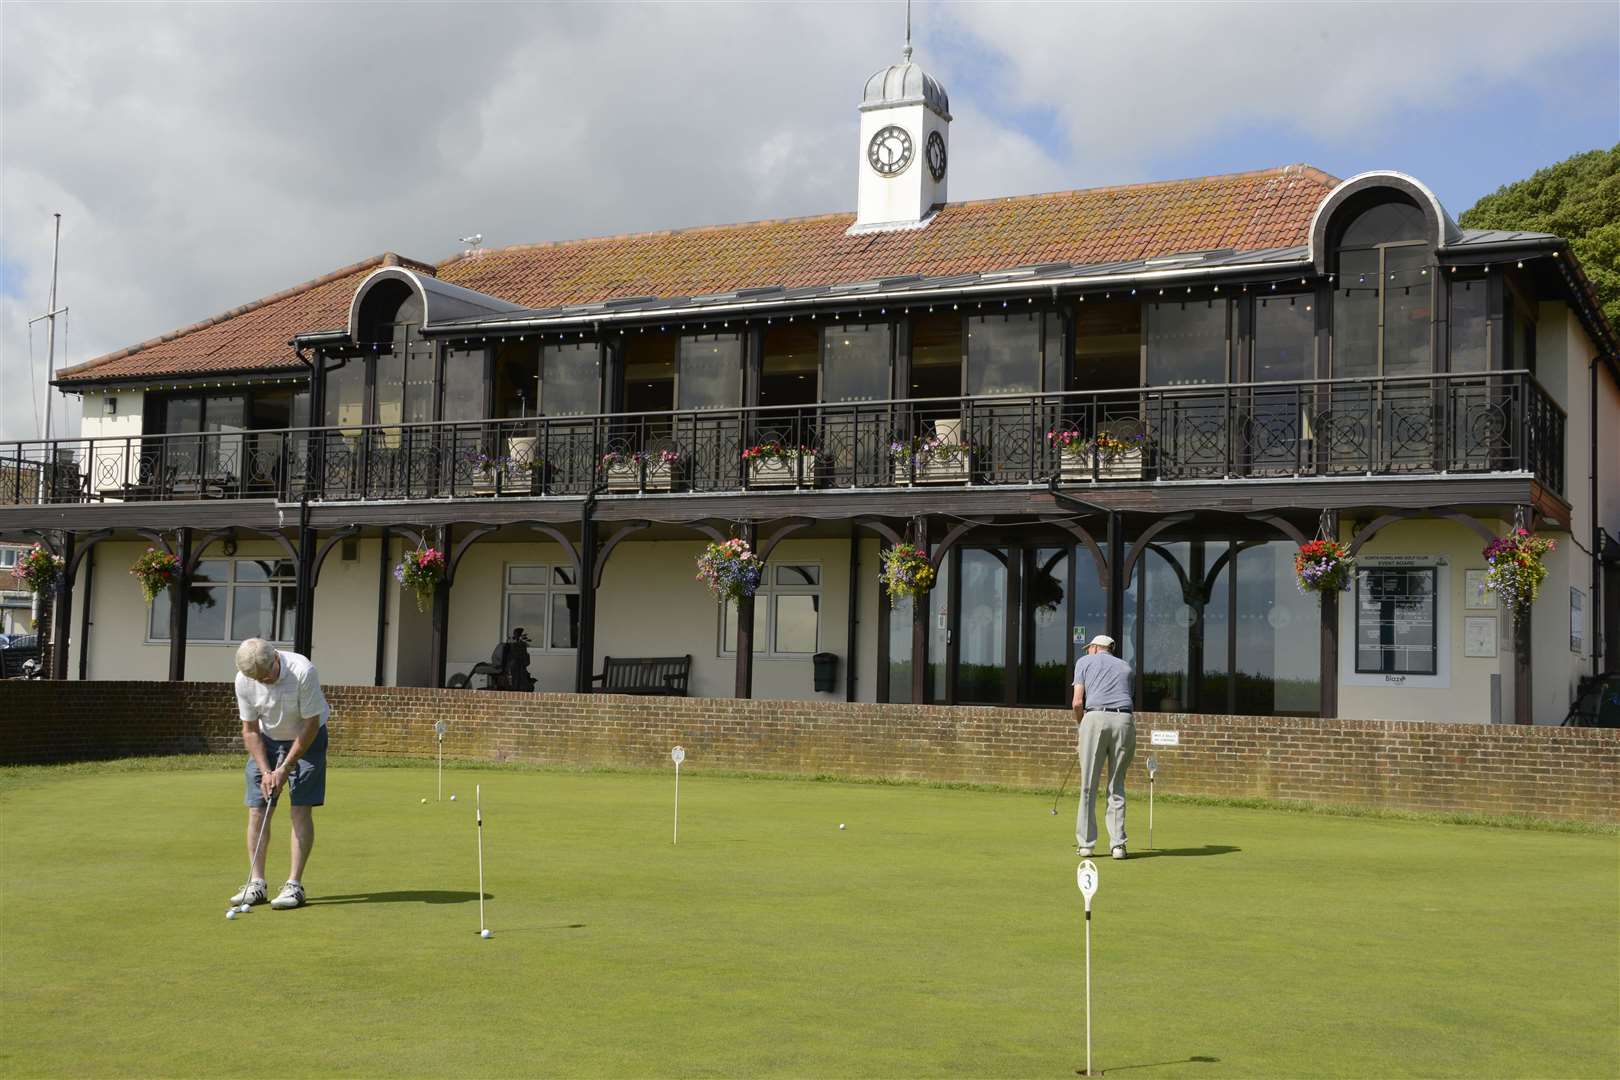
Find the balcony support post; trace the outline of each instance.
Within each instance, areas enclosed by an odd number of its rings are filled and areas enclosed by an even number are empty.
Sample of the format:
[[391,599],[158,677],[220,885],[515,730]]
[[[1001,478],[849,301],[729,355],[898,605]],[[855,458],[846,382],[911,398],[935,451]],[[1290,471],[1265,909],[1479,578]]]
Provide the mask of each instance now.
[[[1321,618],[1319,654],[1320,716],[1326,718],[1337,718],[1338,663],[1339,657],[1338,641],[1340,592],[1336,591],[1320,592]],[[1339,518],[1337,512],[1325,511],[1322,523],[1326,537],[1337,540],[1339,536]]]
[[593,517],[594,497],[587,497],[582,509],[580,542],[577,549],[576,579],[579,591],[579,621],[576,649],[575,693],[591,693],[594,665],[594,643],[598,547],[597,542],[597,524]]
[[1115,640],[1119,655],[1123,655],[1123,644],[1125,573],[1126,550],[1122,514],[1111,509],[1107,516],[1107,529],[1106,534],[1108,581],[1106,591],[1106,633]]
[[[737,620],[736,666],[734,696],[738,699],[750,699],[752,692],[753,658],[753,643],[755,624],[755,598],[751,595],[737,599]],[[756,545],[756,529],[751,523],[740,526],[739,534],[753,549]]]
[[[430,669],[433,688],[445,687],[447,664],[448,626],[450,603],[450,592],[453,580],[453,571],[447,569],[446,577],[435,586],[430,617]],[[449,552],[451,548],[453,525],[442,526],[438,547],[440,551]]]
[[168,679],[172,682],[185,681],[185,670],[189,607],[189,589],[193,570],[191,557],[192,531],[188,526],[178,529],[178,542],[174,553],[178,560],[179,571],[171,585],[169,623],[170,654]]
[[[931,593],[914,597],[912,606],[911,687],[911,703],[925,705],[928,701],[927,668],[927,635]],[[920,515],[913,521],[913,542],[916,547],[932,556],[929,541],[928,517]]]
[[63,532],[59,553],[64,560],[66,569],[58,577],[54,587],[54,611],[52,624],[50,678],[58,680],[67,680],[69,643],[73,606],[73,572],[76,534],[69,530]]

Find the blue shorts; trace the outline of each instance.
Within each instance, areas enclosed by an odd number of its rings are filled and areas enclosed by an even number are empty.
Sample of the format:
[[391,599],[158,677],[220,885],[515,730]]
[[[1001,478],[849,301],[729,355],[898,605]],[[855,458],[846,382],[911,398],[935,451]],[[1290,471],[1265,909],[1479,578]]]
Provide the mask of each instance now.
[[[322,724],[315,740],[294,765],[289,776],[291,805],[312,807],[324,805],[328,738],[326,725]],[[245,769],[245,805],[252,808],[264,807],[265,803],[260,786],[261,771],[257,762],[250,753]],[[263,741],[272,764],[278,766],[290,751],[294,740],[275,740],[261,734],[259,738]]]

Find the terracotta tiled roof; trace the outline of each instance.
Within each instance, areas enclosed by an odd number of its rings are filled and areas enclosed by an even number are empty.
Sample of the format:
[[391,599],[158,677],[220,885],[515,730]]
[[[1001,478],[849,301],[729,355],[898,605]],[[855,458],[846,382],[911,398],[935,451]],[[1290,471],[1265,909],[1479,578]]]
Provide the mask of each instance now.
[[[1049,262],[1102,263],[1222,248],[1256,250],[1304,244],[1312,214],[1338,180],[1310,166],[1294,165],[1250,173],[947,204],[924,229],[849,236],[850,213],[519,246],[458,254],[437,265],[440,278],[526,307],[540,308],[634,296],[674,297],[710,294],[744,287],[830,285],[907,274],[940,275],[996,270]],[[355,284],[371,269],[397,257],[383,255],[165,337],[64,370],[58,377],[65,382],[297,367],[287,341],[297,333],[341,328]]]
[[386,252],[150,340],[58,371],[58,383],[88,383],[114,379],[183,377],[211,373],[241,373],[302,368],[287,342],[302,329],[343,325],[354,293],[363,278],[379,266],[401,265],[432,274],[433,266]]

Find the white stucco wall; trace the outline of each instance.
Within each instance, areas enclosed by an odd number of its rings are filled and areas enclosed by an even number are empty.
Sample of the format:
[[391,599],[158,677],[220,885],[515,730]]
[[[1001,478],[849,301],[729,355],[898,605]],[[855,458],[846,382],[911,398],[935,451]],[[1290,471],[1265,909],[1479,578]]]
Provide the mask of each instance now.
[[[107,541],[95,546],[95,580],[92,592],[88,678],[96,680],[159,680],[168,678],[169,643],[149,640],[147,636],[149,613],[136,580],[127,570],[148,544]],[[317,666],[324,682],[370,685],[374,679],[377,541],[362,541],[355,561],[345,562],[336,548],[326,561],[316,599],[314,652]],[[186,650],[186,677],[192,681],[227,680],[234,677],[234,644],[191,643]],[[241,541],[236,558],[284,558],[279,546],[267,541]],[[75,586],[76,608],[72,633],[78,635],[84,573],[82,569]],[[70,675],[77,678],[78,642],[70,650]],[[205,553],[206,557],[223,557],[216,545]]]
[[[83,395],[83,413],[80,423],[80,437],[97,442],[85,446],[86,461],[81,466],[90,472],[94,489],[99,491],[137,482],[145,393],[138,390],[109,390],[100,392],[88,392]],[[116,400],[116,415],[105,415],[106,399]]]
[[[735,687],[735,657],[721,650],[719,608],[695,576],[695,562],[703,541],[627,541],[614,550],[597,595],[595,673],[603,656],[693,655],[691,693],[696,696],[731,697]],[[830,694],[815,694],[810,657],[755,656],[754,698],[843,700],[847,659],[848,540],[789,540],[776,548],[773,563],[815,563],[821,567],[818,649],[841,657],[836,690]],[[466,672],[478,661],[488,660],[503,631],[502,596],[506,565],[517,563],[556,566],[565,556],[556,544],[485,542],[471,548],[459,567],[451,598],[447,673]],[[877,543],[863,544],[857,679],[859,700],[874,701],[876,681]],[[539,641],[541,628],[529,627],[537,645],[531,647],[531,671],[542,690],[572,690],[574,683],[575,651],[552,650]],[[756,633],[764,633],[765,612],[761,604]]]
[[[1339,715],[1347,718],[1466,723],[1491,722],[1491,674],[1502,674],[1502,721],[1511,722],[1511,691],[1512,645],[1506,620],[1497,609],[1498,655],[1493,659],[1465,657],[1464,618],[1491,616],[1492,612],[1464,608],[1466,569],[1484,569],[1481,537],[1461,523],[1447,520],[1420,520],[1391,524],[1375,535],[1358,553],[1363,558],[1382,556],[1437,556],[1445,561],[1439,580],[1444,593],[1440,641],[1440,675],[1428,679],[1354,675],[1355,590],[1342,595],[1340,603]],[[1504,527],[1500,521],[1484,521],[1486,526],[1499,533]],[[1349,539],[1348,527],[1340,538]]]

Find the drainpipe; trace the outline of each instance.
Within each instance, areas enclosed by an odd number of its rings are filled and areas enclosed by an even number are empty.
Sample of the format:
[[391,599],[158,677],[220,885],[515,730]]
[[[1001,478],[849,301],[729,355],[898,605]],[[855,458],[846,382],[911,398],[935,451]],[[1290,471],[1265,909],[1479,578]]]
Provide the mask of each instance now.
[[1589,496],[1591,535],[1591,581],[1589,608],[1592,612],[1591,655],[1591,674],[1595,676],[1602,671],[1605,646],[1603,638],[1604,624],[1602,601],[1602,531],[1599,519],[1599,452],[1597,393],[1598,389],[1598,359],[1595,353],[1589,364],[1589,439],[1590,443]]

